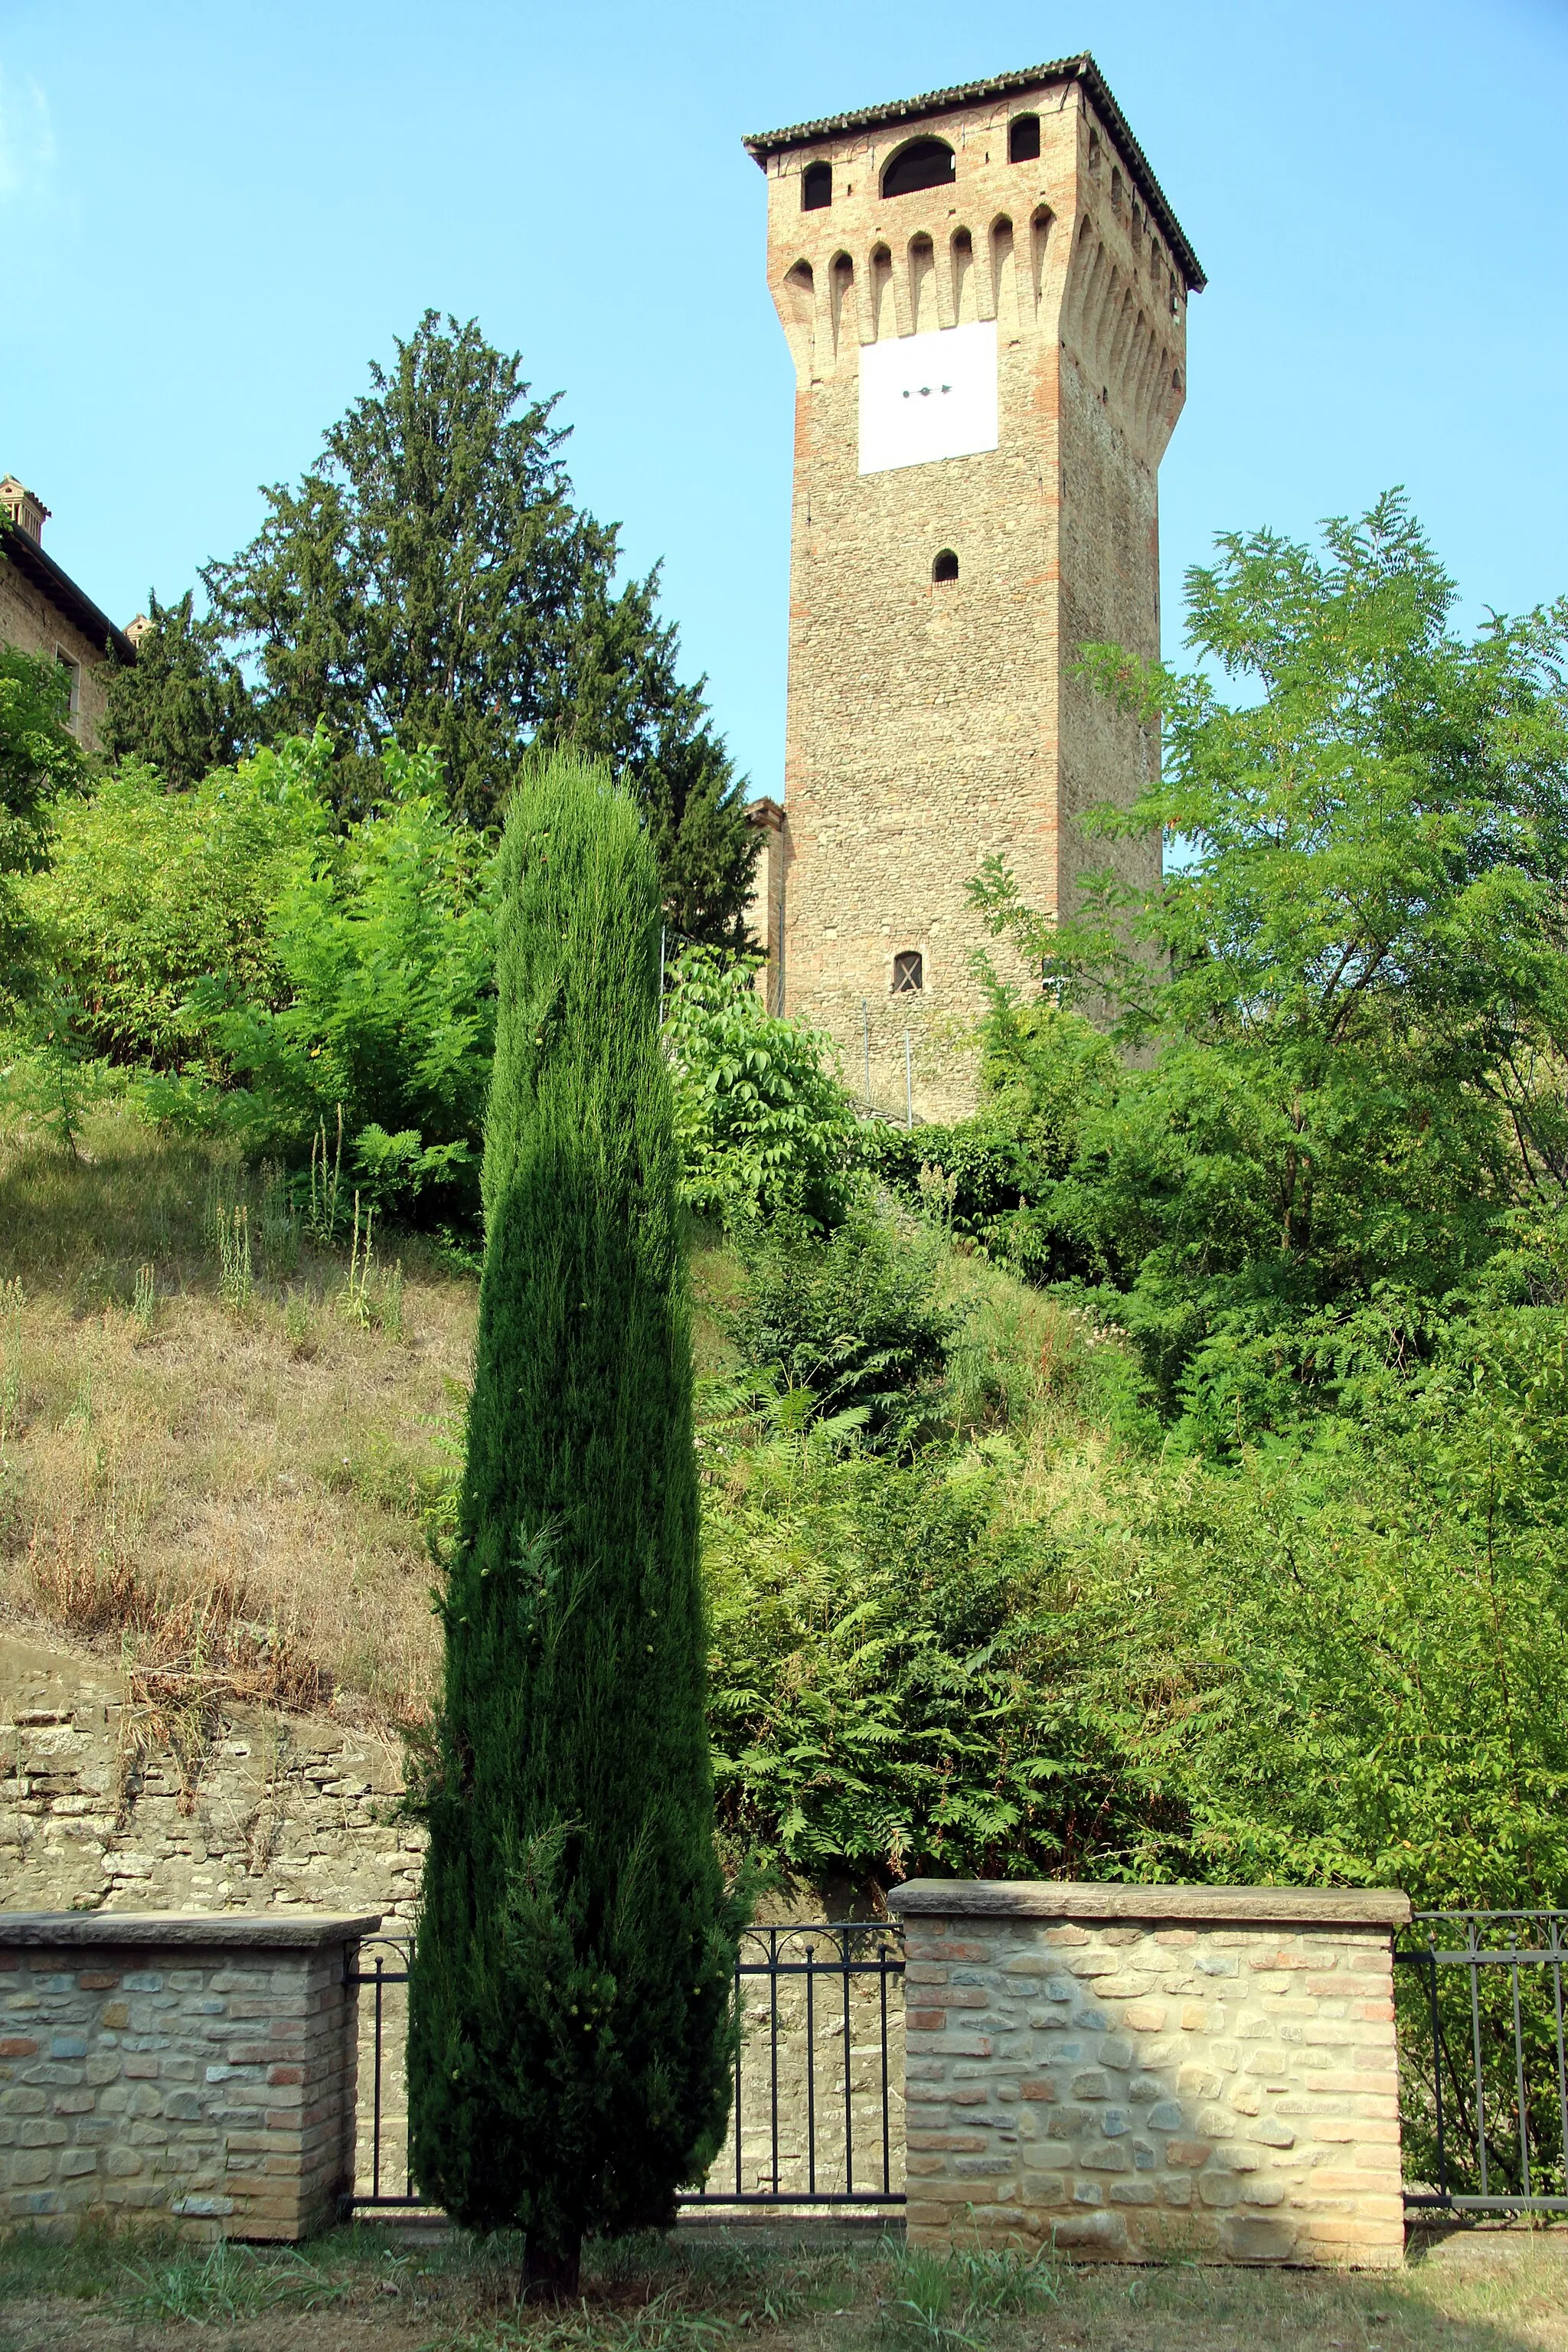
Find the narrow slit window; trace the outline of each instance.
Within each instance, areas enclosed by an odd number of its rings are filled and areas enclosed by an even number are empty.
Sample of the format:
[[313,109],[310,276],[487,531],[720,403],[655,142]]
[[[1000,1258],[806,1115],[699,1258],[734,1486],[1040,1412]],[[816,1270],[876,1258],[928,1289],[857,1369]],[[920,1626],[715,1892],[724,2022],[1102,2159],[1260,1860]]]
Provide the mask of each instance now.
[[891,994],[921,993],[923,990],[923,958],[919,950],[906,950],[896,953],[893,961]]
[[802,208],[805,210],[829,207],[832,201],[832,165],[825,162],[815,162],[806,166],[802,177]]
[[959,576],[959,562],[955,551],[950,549],[943,549],[937,553],[932,563],[931,577],[934,584],[955,583]]

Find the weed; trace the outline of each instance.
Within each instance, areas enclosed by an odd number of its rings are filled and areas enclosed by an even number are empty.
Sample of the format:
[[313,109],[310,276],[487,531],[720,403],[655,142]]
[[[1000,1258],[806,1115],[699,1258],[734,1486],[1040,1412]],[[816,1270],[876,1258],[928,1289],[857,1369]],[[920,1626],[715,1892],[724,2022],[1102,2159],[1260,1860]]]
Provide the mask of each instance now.
[[362,1328],[369,1328],[374,1320],[369,1300],[374,1203],[367,1203],[363,1211],[363,1252],[361,1195],[356,1188],[353,1196],[353,1215],[351,1258],[341,1302],[342,1310],[349,1319]]
[[283,1328],[292,1359],[297,1362],[309,1360],[317,1353],[311,1302],[308,1295],[290,1291],[283,1304]]
[[268,1160],[261,1169],[262,1189],[258,1218],[258,1230],[263,1273],[268,1279],[277,1280],[292,1274],[298,1265],[300,1243],[300,1216],[291,1199],[288,1181],[280,1164]]
[[219,1215],[218,1245],[220,1263],[219,1297],[235,1312],[243,1312],[249,1304],[254,1283],[247,1208],[242,1201]]
[[957,2249],[941,2253],[913,2248],[901,2250],[894,2257],[889,2290],[880,2305],[884,2333],[900,2344],[936,2347],[938,2352],[979,2352],[985,2336],[975,2332],[994,2316],[1037,2310],[1058,2300],[1058,2282],[1040,2256],[1006,2251]]
[[388,1273],[383,1274],[377,1304],[374,1311],[376,1323],[388,1338],[400,1345],[404,1337],[404,1278],[401,1260],[396,1260]]
[[329,1143],[325,1119],[321,1118],[312,1142],[310,1179],[310,1204],[307,1221],[311,1238],[321,1246],[329,1246],[335,1241],[338,1229],[343,1132],[342,1103],[337,1105],[335,1153]]
[[135,2320],[178,2320],[205,2324],[237,2321],[287,2305],[310,2311],[344,2296],[347,2284],[331,2280],[316,2263],[292,2251],[262,2253],[226,2240],[214,2244],[205,2254],[188,2253],[157,2268],[132,2269],[133,2289],[118,2299],[125,2315]]
[[21,1318],[25,1300],[22,1282],[17,1276],[0,1285],[0,1453],[4,1450],[7,1435],[14,1433],[19,1417],[22,1396],[22,1359]]
[[153,1322],[155,1303],[155,1270],[153,1263],[144,1263],[137,1268],[132,1307],[132,1316],[139,1339],[145,1339],[151,1336]]

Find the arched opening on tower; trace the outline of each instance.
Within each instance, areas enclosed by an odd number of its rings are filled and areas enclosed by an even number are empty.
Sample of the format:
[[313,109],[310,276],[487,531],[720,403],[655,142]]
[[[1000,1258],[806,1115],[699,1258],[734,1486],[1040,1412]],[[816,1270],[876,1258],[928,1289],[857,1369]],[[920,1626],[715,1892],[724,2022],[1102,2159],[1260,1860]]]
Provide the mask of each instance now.
[[911,141],[894,156],[884,170],[881,184],[882,197],[893,197],[952,183],[955,176],[954,151],[942,139],[928,136]]
[[1008,162],[1013,163],[1037,159],[1040,153],[1040,121],[1037,113],[1014,117],[1008,127]]
[[802,209],[806,210],[828,207],[832,201],[832,165],[826,162],[815,162],[806,166],[802,176]]
[[894,995],[923,992],[923,957],[919,950],[902,950],[894,955],[890,992]]
[[943,549],[935,555],[931,570],[932,584],[941,585],[958,582],[959,574],[959,562],[956,552],[950,549]]

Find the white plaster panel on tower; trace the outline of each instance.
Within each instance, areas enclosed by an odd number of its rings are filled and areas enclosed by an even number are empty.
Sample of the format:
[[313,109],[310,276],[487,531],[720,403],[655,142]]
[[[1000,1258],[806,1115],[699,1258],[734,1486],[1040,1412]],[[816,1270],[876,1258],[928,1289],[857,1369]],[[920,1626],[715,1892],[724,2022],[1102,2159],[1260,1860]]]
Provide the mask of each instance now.
[[858,471],[862,475],[995,449],[998,443],[996,325],[992,320],[870,344],[860,347]]

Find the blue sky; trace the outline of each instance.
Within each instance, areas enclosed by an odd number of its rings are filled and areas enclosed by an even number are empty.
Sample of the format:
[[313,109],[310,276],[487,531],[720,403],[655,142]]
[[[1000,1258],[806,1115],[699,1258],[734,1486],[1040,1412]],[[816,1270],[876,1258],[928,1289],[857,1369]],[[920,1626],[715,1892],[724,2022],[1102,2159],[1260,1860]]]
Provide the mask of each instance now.
[[1177,614],[1181,574],[1221,530],[1265,522],[1297,532],[1403,481],[1462,589],[1466,615],[1525,606],[1568,590],[1568,0],[1229,5],[1092,0],[1055,10],[925,5],[591,6],[188,0],[0,0],[0,457],[52,507],[48,547],[116,619],[188,583],[204,558],[233,552],[259,521],[258,483],[296,477],[390,342],[429,304],[478,319],[493,341],[521,351],[535,390],[563,390],[572,471],[584,502],[624,525],[632,564],[665,558],[665,603],[754,789],[777,791],[782,772],[792,377],[763,278],[763,180],[739,145],[742,134],[1091,48],[1210,275],[1191,312],[1188,405],[1162,472],[1164,612]]

